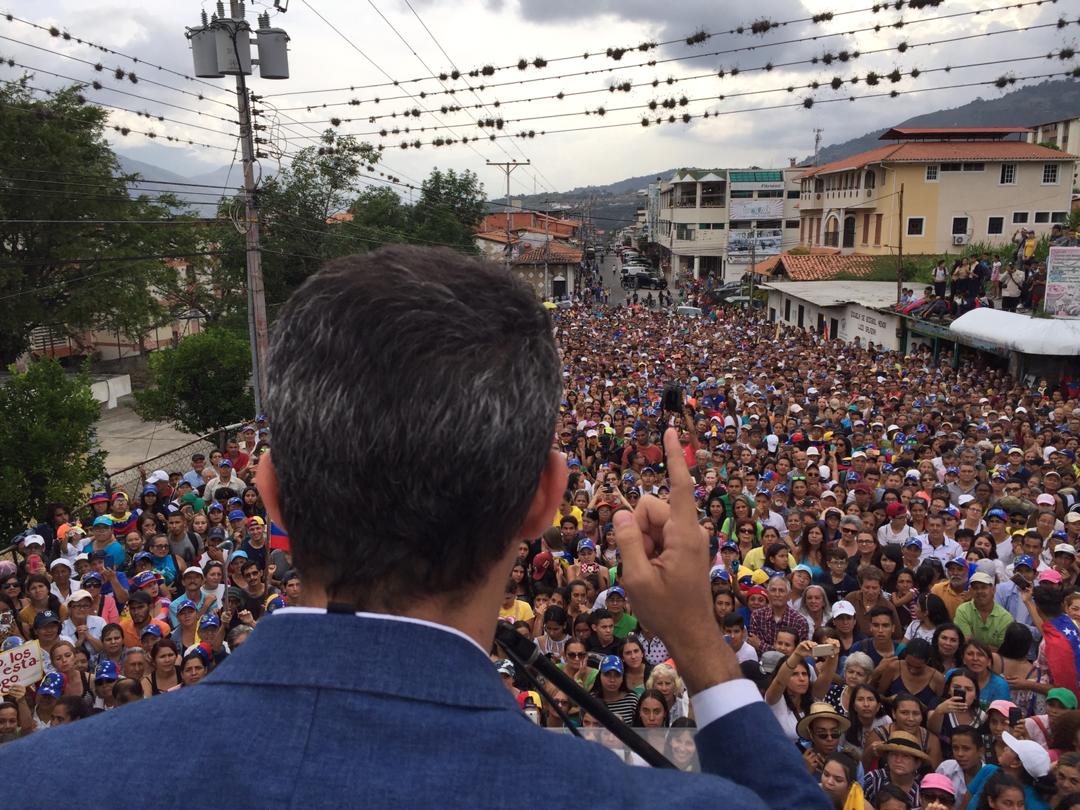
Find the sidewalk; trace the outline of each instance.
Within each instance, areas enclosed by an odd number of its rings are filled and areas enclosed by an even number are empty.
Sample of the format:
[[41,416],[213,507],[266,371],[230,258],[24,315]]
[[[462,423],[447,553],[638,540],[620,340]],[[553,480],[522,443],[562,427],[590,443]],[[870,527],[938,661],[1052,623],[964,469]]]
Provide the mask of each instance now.
[[105,464],[107,471],[113,472],[165,453],[198,438],[175,429],[167,423],[146,422],[132,410],[128,403],[121,401],[115,409],[103,409],[97,425],[99,443],[107,456]]

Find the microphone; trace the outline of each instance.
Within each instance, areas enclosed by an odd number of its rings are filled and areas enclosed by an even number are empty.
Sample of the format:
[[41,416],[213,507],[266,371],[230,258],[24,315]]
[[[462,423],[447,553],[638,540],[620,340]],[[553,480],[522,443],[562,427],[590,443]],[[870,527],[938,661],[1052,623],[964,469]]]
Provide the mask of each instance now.
[[516,666],[523,668],[532,668],[552,682],[581,708],[598,720],[601,725],[652,767],[675,769],[675,765],[609,710],[603,702],[586,691],[539,650],[535,643],[519,634],[507,623],[499,621],[496,631],[496,640]]

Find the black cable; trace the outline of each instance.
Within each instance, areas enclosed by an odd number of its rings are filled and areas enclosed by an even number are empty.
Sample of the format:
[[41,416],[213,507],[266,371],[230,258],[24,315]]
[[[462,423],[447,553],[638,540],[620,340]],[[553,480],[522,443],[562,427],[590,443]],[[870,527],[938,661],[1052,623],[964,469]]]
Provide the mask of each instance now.
[[[883,28],[896,27],[917,22],[932,21],[1002,9],[1017,9],[1031,5],[1041,5],[1046,2],[1056,3],[1058,0],[1030,0],[1030,2],[1016,3],[996,9],[985,9],[978,11],[947,15],[939,15],[905,23],[899,19],[899,26],[895,22],[882,24],[855,30],[795,39],[774,43],[766,43],[718,52],[681,58],[685,59],[728,52],[748,51],[785,44],[803,43],[808,39],[821,39],[833,36],[841,36]],[[550,63],[564,61],[606,56],[612,59],[617,59],[613,54],[617,52],[627,53],[633,51],[643,50],[641,44],[625,47],[608,48],[604,51],[598,51],[539,60],[544,64],[527,63],[522,67],[523,60],[516,63],[490,68],[492,72],[514,69],[526,69],[530,64],[538,68]],[[754,23],[723,31],[711,32],[697,31],[688,36],[664,41],[647,43],[650,47],[644,50],[652,50],[658,47],[675,43],[698,44],[716,36],[748,33],[753,34],[764,33],[754,29]],[[904,5],[912,5],[901,0],[900,4],[886,2],[863,8],[840,12],[830,12],[825,20],[814,17],[804,17],[770,24],[770,28],[778,28],[802,22],[827,22],[839,16],[862,13],[869,11],[876,13],[891,8],[900,8]],[[438,79],[442,76],[429,75],[395,82],[345,87],[299,91],[288,91],[271,95],[277,97],[361,89],[369,89]],[[567,75],[583,75],[602,71],[587,71],[583,73]],[[691,43],[686,40],[699,37],[697,42]],[[531,80],[522,80],[511,84],[524,83]],[[482,72],[483,68],[468,73]],[[649,63],[641,63],[630,67],[640,66]],[[940,0],[932,5],[940,5]],[[462,77],[467,75],[458,73]]]
[[653,767],[675,769],[675,765],[614,714],[603,702],[587,692],[548,659],[531,640],[523,637],[505,622],[499,622],[496,628],[496,640],[516,666],[524,670],[531,666],[555,685],[632,751]]

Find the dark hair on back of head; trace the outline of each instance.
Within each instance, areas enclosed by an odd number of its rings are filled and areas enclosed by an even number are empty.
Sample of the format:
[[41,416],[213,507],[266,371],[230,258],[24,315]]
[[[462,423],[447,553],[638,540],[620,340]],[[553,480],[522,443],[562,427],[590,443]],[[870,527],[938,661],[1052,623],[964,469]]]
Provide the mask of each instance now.
[[[496,265],[447,250],[398,245],[330,262],[291,296],[274,328],[270,353],[267,410],[275,429],[272,463],[278,479],[283,521],[288,530],[296,567],[326,588],[331,598],[365,609],[398,609],[417,597],[466,592],[488,573],[521,527],[547,461],[562,388],[561,363],[552,335],[550,319],[531,289]],[[461,504],[470,503],[469,520],[460,520]],[[424,476],[398,474],[403,469],[424,469]]]

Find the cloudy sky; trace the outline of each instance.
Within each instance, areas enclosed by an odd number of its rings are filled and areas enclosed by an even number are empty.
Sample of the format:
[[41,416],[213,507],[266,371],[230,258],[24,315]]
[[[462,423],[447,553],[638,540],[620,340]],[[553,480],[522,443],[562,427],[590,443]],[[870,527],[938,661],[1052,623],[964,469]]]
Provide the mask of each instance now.
[[[758,0],[752,4],[704,0],[408,0],[352,0],[289,0],[287,13],[274,13],[272,24],[289,32],[291,77],[288,81],[250,80],[255,93],[277,94],[267,100],[283,114],[272,145],[288,155],[309,144],[330,118],[352,118],[338,128],[388,145],[383,158],[388,171],[418,181],[434,167],[476,170],[492,197],[504,189],[503,173],[484,162],[531,159],[533,166],[513,172],[514,194],[611,182],[676,166],[779,166],[812,152],[815,128],[824,129],[824,143],[837,142],[915,115],[1003,92],[989,85],[824,104],[826,99],[1060,72],[1065,64],[1042,57],[1063,45],[1077,46],[1080,26],[1054,27],[1071,2],[1032,4],[974,15],[964,13],[1006,5],[992,0],[945,0],[938,8],[871,11],[872,0]],[[211,99],[234,103],[232,78],[197,83],[0,18],[0,54],[33,68],[101,82],[104,89],[87,93],[95,101],[166,116],[183,123],[151,123],[131,113],[113,112],[113,122],[192,139],[225,149],[167,147],[139,136],[115,137],[122,153],[189,177],[229,164],[236,139],[230,126],[207,116],[232,112]],[[9,0],[5,12],[182,72],[191,71],[191,56],[183,30],[216,4],[191,0],[140,4],[87,0]],[[506,132],[547,131],[533,138],[399,150],[401,140],[487,135],[472,119],[503,117]],[[547,67],[497,70],[482,91],[468,92],[466,79],[407,81],[443,72],[505,66],[547,59]],[[685,97],[688,101],[673,112],[693,114],[692,122],[641,127],[641,118],[672,112],[662,108],[650,114],[647,104]],[[833,90],[830,81],[918,68],[920,75],[867,88],[865,81]],[[754,21],[791,21],[831,10],[833,20],[792,22],[758,35],[749,30]],[[646,52],[629,50],[616,62],[605,50],[676,40]],[[809,59],[859,50],[859,59],[812,64]],[[114,68],[136,69],[139,85],[113,78]],[[38,72],[33,85],[53,88],[65,82]],[[248,4],[248,19],[273,6],[272,0]],[[713,34],[701,44],[687,45],[683,40],[701,30]],[[104,64],[104,74],[55,52]],[[397,126],[413,128],[409,135],[378,135]],[[438,108],[455,102],[469,109],[443,114]],[[609,85],[624,82],[642,86],[610,93]],[[12,79],[24,71],[4,65],[2,76]],[[153,102],[120,95],[112,89],[142,94]],[[627,126],[557,133],[602,124]],[[167,104],[181,105],[208,113],[202,117]],[[400,115],[411,109],[427,109],[417,118]],[[1001,60],[1005,63],[965,68],[959,66]],[[810,110],[801,105],[809,97],[819,101]],[[203,100],[177,91],[206,94]]]

